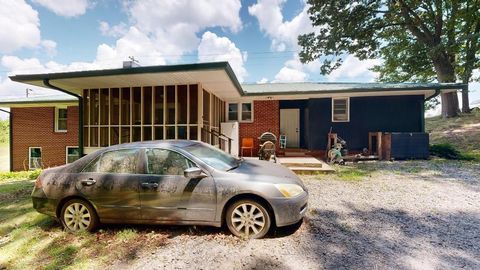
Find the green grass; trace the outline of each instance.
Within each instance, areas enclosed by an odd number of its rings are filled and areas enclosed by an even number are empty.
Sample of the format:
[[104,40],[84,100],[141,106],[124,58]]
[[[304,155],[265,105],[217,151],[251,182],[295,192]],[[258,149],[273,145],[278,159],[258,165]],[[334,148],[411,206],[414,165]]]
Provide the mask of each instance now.
[[38,170],[29,171],[9,172],[0,172],[0,183],[1,181],[10,180],[19,180],[17,179],[24,180],[34,180],[40,175],[41,171],[40,169],[36,169]]
[[36,212],[32,207],[30,195],[34,184],[34,180],[2,180],[0,186],[0,269],[83,269],[102,268],[117,260],[125,262],[134,259],[139,252],[151,249],[165,244],[168,235],[158,232],[153,228],[138,230],[123,227],[110,229],[106,228],[93,233],[66,233],[54,219]]

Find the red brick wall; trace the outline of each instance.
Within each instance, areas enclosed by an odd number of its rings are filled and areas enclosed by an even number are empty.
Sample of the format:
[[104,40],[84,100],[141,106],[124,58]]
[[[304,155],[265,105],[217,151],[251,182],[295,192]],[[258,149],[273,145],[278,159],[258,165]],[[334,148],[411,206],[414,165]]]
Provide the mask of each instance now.
[[19,108],[11,108],[13,119],[13,171],[28,170],[29,147],[42,147],[42,159],[44,166],[49,167],[65,164],[66,158],[66,146],[78,146],[78,106],[70,106],[67,112],[67,132],[54,132],[55,107]]
[[[256,156],[259,149],[259,142],[258,137],[263,133],[269,131],[275,134],[278,140],[280,125],[279,100],[269,100],[267,101],[254,101],[253,104],[254,109],[253,114],[254,118],[252,123],[240,123],[239,131],[240,141],[240,148],[241,144],[242,138],[254,138],[254,143],[253,156]],[[244,155],[247,156],[250,154],[249,151],[244,151]]]

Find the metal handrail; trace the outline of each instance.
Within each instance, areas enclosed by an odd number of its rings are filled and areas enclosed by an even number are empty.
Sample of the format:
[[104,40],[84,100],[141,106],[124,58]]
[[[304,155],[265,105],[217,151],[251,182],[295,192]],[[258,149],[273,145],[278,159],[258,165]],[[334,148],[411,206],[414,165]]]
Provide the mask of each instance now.
[[[233,139],[218,131],[211,129],[213,130],[208,130],[204,128],[201,128],[202,131],[204,131],[212,136],[216,137],[217,138],[227,142],[228,144],[228,153],[231,154],[231,143]],[[212,138],[210,138],[210,141],[212,141]]]

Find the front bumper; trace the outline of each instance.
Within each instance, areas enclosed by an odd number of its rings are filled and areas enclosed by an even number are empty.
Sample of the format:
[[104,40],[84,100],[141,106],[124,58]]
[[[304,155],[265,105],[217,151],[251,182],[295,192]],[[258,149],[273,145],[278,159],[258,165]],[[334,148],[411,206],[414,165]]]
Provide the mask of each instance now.
[[291,225],[296,223],[302,219],[305,215],[307,210],[308,202],[308,192],[303,192],[302,194],[293,198],[274,198],[269,201],[274,211],[276,224],[279,227]]

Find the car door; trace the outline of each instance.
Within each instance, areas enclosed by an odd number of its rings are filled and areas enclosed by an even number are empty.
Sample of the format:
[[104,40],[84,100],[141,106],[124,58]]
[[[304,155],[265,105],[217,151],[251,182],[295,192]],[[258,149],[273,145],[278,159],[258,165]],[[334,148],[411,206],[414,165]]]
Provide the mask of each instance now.
[[215,212],[215,200],[216,200],[214,183],[212,178],[208,177],[193,179],[189,179],[184,176],[184,172],[186,168],[196,167],[196,164],[182,154],[172,150],[166,149],[152,148],[145,151],[146,173],[142,177],[140,181],[141,189],[140,196],[142,212],[142,218],[148,220],[178,221],[183,220],[203,220],[208,221],[213,220]]
[[142,149],[120,149],[106,152],[93,161],[80,173],[78,178],[77,187],[82,194],[96,206],[99,215],[101,219],[109,219],[136,220],[140,219],[139,181],[138,177],[139,159]]

